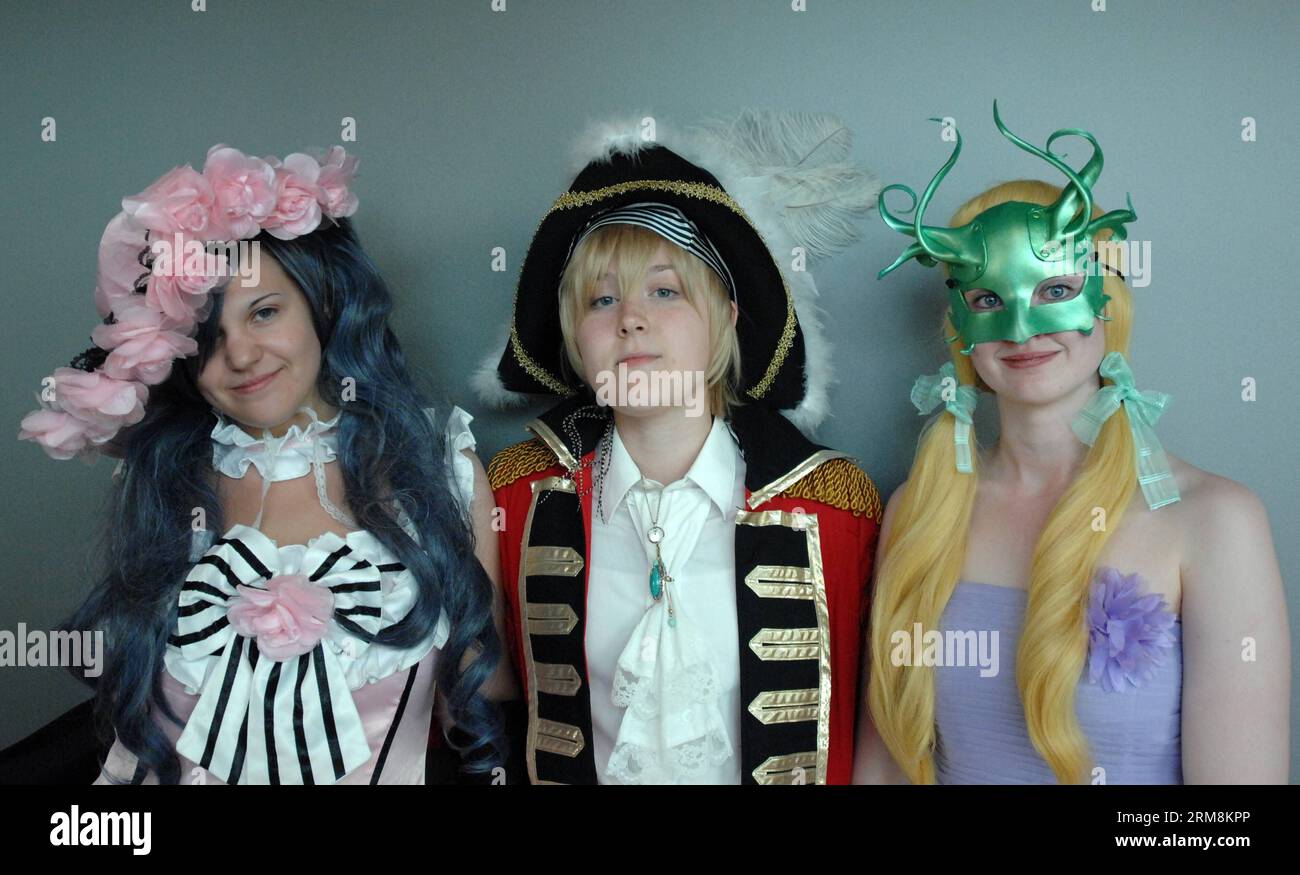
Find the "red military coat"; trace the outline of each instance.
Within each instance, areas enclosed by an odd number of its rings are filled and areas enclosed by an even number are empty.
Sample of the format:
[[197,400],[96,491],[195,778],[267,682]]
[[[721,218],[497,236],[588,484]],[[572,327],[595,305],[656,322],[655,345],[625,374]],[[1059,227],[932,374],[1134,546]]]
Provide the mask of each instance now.
[[[740,408],[730,421],[746,460],[745,509],[736,515],[735,555],[742,713],[740,753],[743,783],[848,783],[851,776],[859,665],[867,607],[867,586],[881,514],[880,499],[869,477],[844,454],[812,444],[779,413],[753,403]],[[527,426],[537,437],[501,451],[489,465],[489,478],[506,523],[499,543],[511,641],[507,642],[524,684],[529,716],[526,753],[530,780],[535,783],[596,783],[584,635],[589,581],[585,572],[592,518],[590,479],[593,448],[578,459],[560,422],[581,402],[565,402]],[[581,446],[594,448],[604,424],[591,418],[578,418]]]

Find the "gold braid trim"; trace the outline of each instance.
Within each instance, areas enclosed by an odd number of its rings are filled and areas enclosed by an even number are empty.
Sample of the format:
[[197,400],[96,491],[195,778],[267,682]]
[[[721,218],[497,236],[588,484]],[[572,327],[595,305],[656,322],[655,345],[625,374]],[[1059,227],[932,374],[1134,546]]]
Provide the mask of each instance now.
[[781,493],[785,497],[811,500],[852,512],[855,517],[865,515],[879,522],[882,515],[882,504],[878,491],[869,476],[850,459],[837,458],[825,462]]
[[509,446],[494,456],[488,466],[487,473],[491,488],[495,490],[535,473],[557,465],[556,455],[539,439],[535,438]]

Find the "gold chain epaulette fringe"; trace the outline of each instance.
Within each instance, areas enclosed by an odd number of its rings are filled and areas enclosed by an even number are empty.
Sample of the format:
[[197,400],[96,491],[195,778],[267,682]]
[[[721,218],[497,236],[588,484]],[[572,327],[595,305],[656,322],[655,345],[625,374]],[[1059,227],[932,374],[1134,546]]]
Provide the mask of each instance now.
[[844,510],[849,510],[856,516],[865,515],[879,522],[882,515],[882,504],[878,491],[869,476],[850,459],[836,458],[822,464],[783,492],[782,496],[812,500]]
[[490,462],[487,471],[491,487],[494,490],[557,464],[557,456],[539,439],[535,438],[509,446],[495,455]]

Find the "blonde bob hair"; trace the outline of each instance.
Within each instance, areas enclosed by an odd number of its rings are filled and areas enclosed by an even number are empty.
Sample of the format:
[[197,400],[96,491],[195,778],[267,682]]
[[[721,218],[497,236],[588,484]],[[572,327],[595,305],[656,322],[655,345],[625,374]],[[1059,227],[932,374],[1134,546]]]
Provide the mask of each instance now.
[[669,262],[682,282],[684,296],[706,322],[710,329],[709,360],[705,376],[711,413],[726,418],[740,402],[738,391],[741,379],[741,360],[738,336],[731,317],[731,299],[720,278],[702,260],[648,229],[633,225],[617,224],[599,228],[581,241],[567,263],[561,279],[559,294],[559,312],[567,360],[577,375],[584,375],[584,369],[576,338],[577,327],[588,312],[601,278],[617,256],[617,280],[620,293],[642,288],[647,271],[663,243],[669,251]]

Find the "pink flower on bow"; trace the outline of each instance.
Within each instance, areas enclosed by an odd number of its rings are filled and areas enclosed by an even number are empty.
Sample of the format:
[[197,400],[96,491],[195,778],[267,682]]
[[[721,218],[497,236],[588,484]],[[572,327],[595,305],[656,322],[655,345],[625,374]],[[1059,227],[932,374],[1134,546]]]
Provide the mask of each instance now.
[[224,239],[230,235],[217,210],[215,194],[208,180],[188,165],[170,171],[140,194],[122,199],[123,210],[142,226],[154,232],[169,234],[180,231],[206,240]]
[[343,147],[334,145],[327,152],[321,164],[321,169],[317,182],[323,194],[323,210],[326,215],[332,218],[352,216],[358,205],[358,198],[349,188],[359,162],[357,157],[347,155]]
[[107,376],[115,380],[142,382],[147,385],[155,385],[165,380],[170,373],[174,358],[197,354],[197,340],[177,331],[183,324],[148,306],[137,305],[116,314],[117,323],[97,326],[92,331],[92,340],[98,347],[111,351],[100,370]]
[[290,239],[310,233],[318,227],[322,215],[321,210],[322,192],[318,184],[321,168],[318,162],[310,156],[302,153],[294,153],[287,156],[282,163],[273,157],[266,159],[275,169],[277,200],[275,208],[262,227],[278,239]]
[[202,175],[209,181],[215,196],[217,210],[229,227],[231,239],[252,238],[259,233],[260,227],[277,205],[276,173],[273,167],[262,159],[248,156],[234,148],[219,144],[209,150]]
[[314,584],[303,574],[289,574],[272,577],[263,589],[239,585],[235,588],[241,597],[228,608],[227,616],[236,634],[255,638],[261,654],[274,661],[279,662],[311,652],[324,635],[333,611],[334,595],[327,587]]
[[144,405],[148,397],[148,391],[142,383],[111,378],[98,371],[89,373],[75,368],[63,367],[54,371],[56,405],[61,410],[90,425],[92,440],[98,432],[114,433],[121,428],[138,423],[144,417]]

